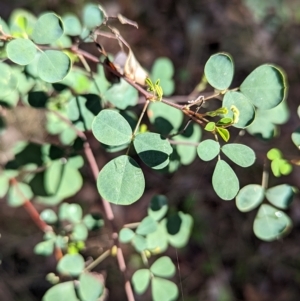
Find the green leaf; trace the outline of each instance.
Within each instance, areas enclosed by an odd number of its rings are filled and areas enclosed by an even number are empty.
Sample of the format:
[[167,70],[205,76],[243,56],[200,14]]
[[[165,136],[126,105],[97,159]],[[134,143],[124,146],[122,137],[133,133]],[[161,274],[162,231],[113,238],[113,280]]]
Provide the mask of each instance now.
[[119,234],[119,241],[123,243],[127,243],[131,241],[135,235],[134,231],[128,228],[122,228]]
[[131,158],[125,155],[116,158],[107,163],[100,172],[98,177],[97,184],[98,190],[102,197],[106,200],[112,203],[120,205],[128,205],[133,203],[139,199],[142,195],[144,191],[145,187],[145,181],[143,173],[141,169],[135,161]]
[[162,195],[155,195],[151,200],[148,209],[148,215],[152,217],[154,220],[158,221],[165,216],[166,213],[168,209],[167,199],[166,196]]
[[281,209],[287,209],[290,205],[293,200],[294,193],[293,188],[293,187],[287,184],[282,184],[274,187],[270,188],[266,191],[266,197],[271,204]]
[[84,6],[83,13],[82,17],[84,25],[89,29],[93,29],[96,27],[101,25],[103,21],[103,17],[102,13],[97,5],[93,4],[88,4]]
[[82,301],[96,301],[102,295],[103,291],[103,284],[100,280],[99,276],[96,275],[98,274],[88,273],[82,273],[79,278],[79,295]]
[[282,102],[286,95],[286,82],[285,77],[281,70],[275,66],[266,64],[258,67],[248,75],[241,85],[240,90],[257,108],[265,110],[271,109],[277,106]]
[[163,224],[166,228],[168,233],[168,240],[170,244],[171,245],[176,248],[181,248],[187,245],[187,244],[189,240],[192,229],[193,223],[193,218],[188,214],[184,214],[183,212],[179,211],[176,215],[172,216],[172,215],[168,217],[169,218],[163,220]]
[[123,110],[127,108],[129,106],[134,106],[137,104],[138,98],[138,94],[137,90],[126,82],[125,80],[121,79],[119,84],[114,84],[114,85],[104,93],[103,98],[111,103],[116,107]]
[[151,274],[149,270],[147,269],[140,269],[135,272],[132,277],[132,281],[134,290],[137,294],[142,294],[146,291],[148,287],[150,282],[150,278]]
[[39,77],[46,82],[52,83],[60,81],[68,74],[71,68],[71,61],[68,55],[60,51],[54,50],[46,50],[41,54],[37,65],[38,73]]
[[255,184],[249,184],[251,185],[244,186],[239,192],[236,197],[236,205],[238,209],[242,212],[247,212],[252,210],[258,206],[259,205],[260,205],[264,198],[265,191],[263,187],[261,185]]
[[253,229],[256,236],[260,239],[266,241],[272,241],[278,239],[289,232],[290,228],[291,230],[292,223],[291,219],[283,212],[271,206],[266,204],[262,204],[259,209],[254,221]]
[[7,198],[7,199],[9,206],[13,207],[17,207],[23,205],[25,202],[30,200],[33,196],[32,190],[31,190],[30,186],[24,183],[18,182],[11,185],[8,191]]
[[157,222],[150,216],[146,216],[141,222],[136,230],[136,234],[141,235],[146,235],[156,231],[157,227]]
[[215,122],[208,122],[205,127],[205,130],[208,131],[212,132],[215,131],[216,127],[216,126]]
[[147,244],[146,240],[143,236],[139,235],[135,235],[132,241],[132,243],[135,248],[137,252],[142,252],[146,250],[147,248]]
[[222,105],[228,109],[228,114],[224,115],[227,117],[233,118],[233,113],[231,109],[232,106],[235,106],[239,112],[238,120],[237,123],[233,124],[234,127],[240,128],[244,128],[248,126],[254,121],[255,117],[255,111],[253,106],[250,102],[242,93],[233,91],[229,91],[225,93],[225,94]]
[[77,16],[73,14],[69,13],[65,15],[64,15],[62,19],[63,21],[65,34],[71,36],[78,36],[81,34],[82,30],[80,22]]
[[296,129],[297,130],[293,132],[291,136],[291,138],[293,142],[299,150],[300,148],[300,127]]
[[77,223],[81,221],[82,217],[82,209],[80,205],[78,204],[72,204],[64,203],[60,206],[59,211],[59,217],[60,221],[65,220],[67,220],[71,222],[72,223]]
[[73,281],[67,281],[69,282],[60,283],[55,285],[48,290],[44,296],[42,300],[43,301],[56,301],[61,300],[62,296],[65,300],[72,301],[79,301],[76,296],[75,289]]
[[45,222],[49,224],[53,224],[57,222],[57,216],[55,212],[51,209],[47,209],[43,210],[40,214],[40,218],[45,221]]
[[77,276],[83,271],[85,263],[83,257],[79,254],[65,254],[59,261],[57,265],[57,271],[62,274],[67,275],[73,276]]
[[215,88],[222,91],[223,90],[228,89],[232,81],[234,72],[234,67],[232,59],[228,54],[222,53],[218,53],[216,54],[211,56],[205,65],[204,72],[207,80],[210,85]]
[[[173,136],[173,140],[180,142],[184,142],[181,144],[180,143],[175,146],[173,146],[176,150],[178,154],[180,157],[180,163],[183,165],[188,165],[192,163],[196,157],[197,155],[197,150],[196,146],[187,144],[189,143],[197,143],[200,141],[201,137],[201,128],[196,124],[191,124],[185,131],[185,132],[179,135]],[[186,141],[187,143],[186,145],[185,143]]]
[[18,80],[9,65],[0,62],[0,75],[1,73],[0,82],[0,97],[2,98],[8,95],[10,96],[8,97],[13,97],[10,95],[9,94],[15,90],[16,90],[18,84]]
[[147,132],[136,135],[133,142],[137,153],[143,162],[150,167],[154,169],[161,169],[168,165],[169,161],[169,157],[173,150],[168,140],[162,139],[161,135],[155,133]]
[[92,124],[92,130],[94,135],[96,139],[102,143],[112,146],[118,146],[127,143],[131,142],[132,132],[131,127],[124,117],[117,112],[113,110],[106,109],[101,111],[95,118]]
[[216,127],[216,130],[219,134],[222,139],[226,142],[228,142],[228,141],[230,138],[230,134],[228,130],[224,128],[218,127]]
[[74,241],[85,241],[87,239],[88,235],[88,230],[85,224],[81,223],[80,224],[76,224],[73,229],[71,236],[71,239]]
[[222,147],[221,150],[228,158],[238,165],[242,167],[248,167],[252,165],[255,161],[255,154],[253,150],[249,147],[243,144],[231,143],[232,144],[227,144]]
[[167,278],[172,277],[175,275],[176,270],[175,266],[171,260],[168,256],[163,256],[155,261],[151,266],[150,269],[151,272],[156,276]]
[[172,301],[177,299],[178,295],[178,289],[176,285],[172,282],[163,278],[155,277],[156,278],[152,278],[152,286],[151,286],[153,301]]
[[11,34],[15,37],[23,37],[27,35],[31,35],[34,27],[36,23],[36,17],[31,13],[23,9],[15,9],[12,13],[9,21]]
[[275,177],[279,177],[283,175],[287,175],[291,173],[292,169],[292,166],[287,160],[283,159],[276,159],[271,162],[271,169]]
[[7,55],[10,60],[17,64],[22,65],[26,65],[30,63],[35,57],[37,50],[35,45],[32,41],[28,39],[19,38],[11,41],[7,44],[6,49]]
[[216,193],[221,199],[226,200],[232,200],[237,194],[239,190],[239,181],[235,173],[229,165],[223,160],[219,160],[216,165],[213,175],[212,181],[213,187]]
[[276,148],[272,148],[272,149],[268,151],[267,156],[267,157],[269,160],[273,160],[282,158],[282,152],[278,149]]
[[150,122],[154,125],[158,132],[164,136],[169,135],[172,131],[172,133],[176,133],[181,125],[183,120],[183,113],[179,110],[172,107],[161,102],[154,102],[156,103],[152,103],[148,106],[148,110],[147,112]]
[[54,241],[52,240],[48,240],[38,243],[34,248],[34,253],[38,255],[47,256],[49,256],[53,254],[54,246]]
[[146,239],[147,243],[147,249],[151,251],[152,253],[157,254],[161,253],[166,251],[168,247],[168,233],[167,233],[165,225],[163,223],[164,219],[162,222],[158,224],[156,231],[151,233],[147,235]]
[[217,142],[211,139],[208,139],[201,142],[200,143],[197,148],[197,153],[201,160],[205,161],[209,161],[213,159],[219,154],[220,150],[220,144]]
[[60,38],[63,34],[64,32],[63,23],[60,17],[53,13],[48,13],[41,15],[38,19],[33,30],[32,37],[33,41],[38,44],[49,44],[55,41]]

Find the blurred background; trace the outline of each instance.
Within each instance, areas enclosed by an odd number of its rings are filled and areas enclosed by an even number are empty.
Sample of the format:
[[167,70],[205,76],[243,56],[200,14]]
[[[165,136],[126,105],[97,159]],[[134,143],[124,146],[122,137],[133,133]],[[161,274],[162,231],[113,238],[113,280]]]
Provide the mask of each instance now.
[[[296,111],[299,105],[300,85],[300,2],[296,0],[234,0],[230,1],[212,0],[152,0],[144,1],[130,0],[116,1],[110,0],[101,2],[109,15],[121,14],[138,23],[139,29],[126,25],[116,24],[124,38],[131,46],[138,60],[149,71],[155,59],[162,56],[170,58],[174,62],[176,87],[174,95],[188,95],[201,80],[205,63],[212,54],[223,51],[232,54],[235,64],[235,74],[232,87],[238,86],[249,73],[260,64],[273,63],[283,68],[287,75],[289,84],[288,105],[290,109],[290,120],[280,128],[278,135],[270,141],[261,141],[247,134],[240,140],[252,146],[257,153],[257,164],[245,171],[236,169],[242,185],[261,182],[263,159],[266,152],[272,147],[282,148],[287,159],[299,158],[299,152],[291,142],[290,135],[299,125],[299,118]],[[294,224],[292,232],[283,240],[267,243],[256,239],[251,228],[256,212],[242,213],[237,210],[234,201],[226,202],[219,199],[211,189],[211,177],[214,165],[196,160],[189,166],[181,167],[175,174],[165,175],[146,171],[147,189],[142,199],[134,206],[115,209],[120,218],[120,226],[125,222],[141,219],[145,214],[149,200],[156,192],[167,195],[172,206],[192,215],[194,219],[194,226],[190,242],[186,248],[178,250],[169,249],[167,253],[181,270],[174,280],[179,284],[180,294],[178,300],[192,301],[297,301],[300,297],[300,212],[299,195],[296,196],[289,212]],[[39,301],[50,285],[45,279],[46,274],[55,270],[55,259],[51,257],[43,258],[32,253],[35,244],[41,240],[42,234],[32,222],[22,208],[9,208],[4,200],[0,200],[0,254],[2,263],[0,267],[0,298],[7,301]],[[50,0],[46,1],[2,0],[0,4],[0,16],[7,21],[14,8],[25,8],[37,15],[47,10],[54,11],[61,15],[68,11],[80,15],[82,7],[87,1]],[[113,259],[108,259],[97,270],[106,270],[109,300],[125,300],[122,278]],[[99,199],[89,172],[82,169],[87,182],[81,192],[68,201],[80,202],[86,211],[98,210]],[[86,256],[97,256],[100,248],[110,243],[104,227],[98,232],[92,233],[87,243]],[[10,125],[16,133],[27,130],[32,136],[41,129],[30,116],[21,112],[13,112],[20,115],[18,125],[12,121]],[[291,176],[277,179],[270,177],[269,186],[286,183],[300,187],[299,167],[295,167]],[[129,247],[125,252],[130,271],[134,272],[136,259]],[[110,40],[103,42],[108,51],[114,53],[118,52],[118,44]],[[98,161],[103,161],[106,154],[100,151],[96,154]],[[136,300],[150,300],[150,296],[145,295]],[[93,44],[90,51],[95,51]]]

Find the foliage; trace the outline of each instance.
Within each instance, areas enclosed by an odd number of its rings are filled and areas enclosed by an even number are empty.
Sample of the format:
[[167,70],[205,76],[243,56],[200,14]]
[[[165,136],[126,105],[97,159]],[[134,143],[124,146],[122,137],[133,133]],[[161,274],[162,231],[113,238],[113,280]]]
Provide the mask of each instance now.
[[[286,122],[290,116],[286,105],[287,85],[284,72],[273,64],[264,64],[254,69],[238,87],[230,88],[234,75],[234,60],[228,53],[218,53],[211,56],[204,67],[204,75],[207,82],[214,90],[208,97],[199,95],[193,100],[185,100],[180,104],[163,97],[172,95],[176,88],[173,78],[174,70],[172,62],[166,58],[158,58],[154,63],[150,74],[141,67],[128,44],[117,30],[107,24],[110,18],[101,6],[89,4],[84,7],[81,19],[71,13],[61,17],[49,11],[37,18],[25,10],[15,10],[8,24],[1,20],[1,28],[0,99],[1,106],[8,110],[18,106],[28,106],[45,113],[47,133],[57,137],[54,143],[20,142],[13,149],[14,158],[0,168],[0,197],[6,196],[8,206],[29,208],[30,215],[44,233],[44,239],[33,248],[36,254],[44,256],[55,255],[57,260],[56,275],[49,274],[47,279],[54,284],[44,295],[43,301],[51,301],[64,299],[90,301],[99,299],[105,293],[105,282],[101,274],[89,271],[108,256],[116,256],[121,271],[124,272],[122,244],[130,244],[141,257],[145,266],[135,271],[131,280],[136,294],[144,294],[150,285],[153,300],[175,300],[179,294],[177,286],[170,280],[176,273],[175,266],[168,255],[158,258],[149,266],[148,259],[164,252],[170,247],[181,248],[187,245],[194,220],[190,214],[170,208],[171,201],[165,195],[156,194],[148,205],[147,215],[139,222],[125,225],[116,233],[115,219],[110,204],[127,205],[135,203],[143,196],[147,183],[144,171],[150,169],[160,172],[175,173],[181,165],[193,164],[193,160],[212,161],[214,165],[211,181],[215,193],[222,199],[228,201],[235,199],[238,210],[245,212],[258,208],[253,224],[253,232],[260,239],[270,241],[280,238],[291,230],[292,221],[284,211],[290,206],[296,189],[288,184],[282,184],[269,188],[265,175],[267,171],[256,159],[255,152],[250,146],[234,142],[230,135],[235,128],[268,140],[275,135],[276,126]],[[97,183],[97,189],[104,205],[105,220],[113,225],[113,245],[92,262],[88,264],[82,253],[90,231],[103,226],[104,220],[89,213],[84,215],[80,204],[65,202],[82,189],[84,182],[81,169],[85,160],[89,166]],[[272,149],[265,156],[265,167],[267,159],[271,160],[271,169],[275,177],[285,176],[292,171],[292,164],[299,165],[299,160],[288,161],[279,149]],[[240,189],[239,172],[255,164],[263,170],[263,185],[251,183]],[[90,145],[89,130],[107,153],[124,153],[110,155],[112,159],[99,170]],[[102,35],[98,28],[105,28],[121,45],[121,52],[113,57],[96,40]],[[83,51],[74,41],[74,37],[82,43],[96,44],[101,54],[101,59]],[[299,150],[300,138],[298,128],[292,135],[292,140]],[[131,110],[139,103],[138,91],[142,96],[143,110]],[[206,106],[217,99],[221,105],[209,111]],[[118,15],[119,22],[135,26],[134,22]],[[46,208],[39,214],[35,209],[34,202],[41,204]],[[65,277],[69,281],[57,283],[57,275]],[[147,125],[143,124],[146,113],[150,121]],[[1,133],[5,131],[5,122],[1,122]],[[90,67],[89,60],[96,65],[94,69]],[[125,57],[120,63],[119,56]]]

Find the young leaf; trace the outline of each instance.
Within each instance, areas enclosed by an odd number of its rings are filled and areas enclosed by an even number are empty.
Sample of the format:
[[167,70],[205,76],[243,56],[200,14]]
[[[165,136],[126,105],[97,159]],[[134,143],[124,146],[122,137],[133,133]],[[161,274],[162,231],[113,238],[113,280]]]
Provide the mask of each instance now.
[[265,64],[258,67],[253,71],[248,76],[241,85],[240,90],[257,108],[264,110],[272,109],[282,102],[286,95],[286,82],[285,77],[282,71],[278,68],[272,65]]
[[112,160],[106,164],[100,172],[98,177],[97,184],[98,190],[101,196],[106,200],[112,203],[119,205],[129,205],[133,203],[139,199],[142,195],[144,191],[145,187],[145,181],[143,173],[141,169],[135,161],[131,158],[125,155],[122,155]]
[[152,217],[154,220],[158,221],[163,217],[164,217],[168,209],[167,198],[163,195],[155,195],[151,200],[148,209],[148,215]]
[[42,300],[43,301],[57,301],[61,299],[61,296],[64,296],[65,299],[69,301],[79,301],[76,295],[73,281],[67,281],[69,282],[60,283],[55,285],[48,290],[45,294]]
[[175,266],[171,260],[168,256],[164,256],[158,259],[151,265],[150,270],[155,276],[163,277],[166,278],[173,277],[176,271],[176,270]]
[[62,274],[73,276],[77,276],[83,271],[84,267],[84,261],[83,257],[79,254],[65,254],[59,261],[57,265],[57,271]]
[[227,142],[228,142],[228,141],[230,138],[230,134],[228,130],[224,128],[220,127],[217,127],[216,125],[216,130],[224,141]]
[[106,109],[101,111],[95,118],[92,124],[92,130],[94,135],[96,139],[102,143],[112,146],[118,146],[127,143],[131,142],[132,132],[131,127],[124,117],[117,112],[113,110]]
[[293,187],[287,184],[281,184],[268,189],[266,192],[266,197],[271,204],[281,209],[287,209],[290,205],[293,200],[294,193],[293,188]]
[[254,121],[255,117],[255,111],[253,106],[250,102],[242,93],[233,91],[230,91],[226,92],[223,99],[223,103],[222,105],[228,109],[228,114],[224,115],[227,117],[233,118],[234,117],[233,113],[231,109],[232,106],[235,106],[239,112],[239,117],[237,122],[232,125],[235,127],[240,128],[244,128],[248,126]]
[[16,207],[23,205],[25,202],[30,200],[33,196],[32,190],[31,189],[29,185],[24,183],[18,182],[10,186],[9,191],[8,189],[7,199],[9,206]]
[[137,153],[143,162],[150,167],[154,169],[161,169],[168,165],[169,161],[169,157],[173,150],[168,140],[161,138],[161,135],[155,133],[145,132],[147,133],[138,134],[135,138],[133,143]]
[[60,17],[53,13],[47,13],[40,16],[35,25],[33,30],[32,37],[33,41],[38,44],[51,44],[62,36],[64,32],[63,23]]
[[55,50],[45,50],[40,56],[37,66],[38,72],[39,77],[46,82],[52,83],[60,81],[66,77],[69,72],[71,68],[71,61],[68,55],[63,52]]
[[47,240],[39,243],[34,247],[34,253],[38,255],[47,256],[51,256],[49,255],[53,254],[54,246],[54,241],[52,240]]
[[141,235],[146,235],[156,231],[157,227],[157,223],[152,217],[148,216],[141,221],[141,222],[136,230],[136,234]]
[[228,54],[222,53],[217,53],[219,54],[212,55],[206,63],[205,65],[204,72],[208,82],[211,86],[217,89],[222,91],[223,90],[228,89],[232,81],[234,72],[234,67],[232,59]]
[[220,150],[220,144],[217,142],[211,139],[208,139],[201,142],[200,143],[197,148],[197,152],[199,157],[204,161],[209,161],[213,159],[219,154]]
[[87,4],[84,6],[82,18],[84,25],[90,30],[101,25],[103,21],[103,14],[102,12],[96,4]]
[[255,161],[255,154],[253,150],[249,147],[243,144],[231,143],[232,144],[227,144],[222,147],[221,150],[228,158],[238,165],[242,167],[248,167],[252,165]]
[[100,280],[97,274],[89,273],[82,273],[79,278],[79,294],[80,296],[82,301],[96,301],[102,295],[103,291],[103,284]]
[[131,241],[135,235],[134,231],[128,228],[122,228],[119,234],[119,241],[123,243],[127,243]]
[[229,165],[225,161],[221,160],[219,160],[216,165],[213,175],[212,181],[213,187],[216,193],[221,199],[226,200],[232,200],[237,194],[239,190],[239,181],[235,173]]
[[149,286],[151,273],[150,272],[148,269],[140,269],[135,272],[132,277],[132,281],[134,290],[137,294],[143,294]]
[[285,234],[291,229],[292,223],[291,219],[283,212],[271,206],[266,204],[262,204],[259,209],[254,221],[253,230],[255,235],[260,239],[266,241],[272,241],[281,237]]
[[19,38],[11,41],[7,44],[6,49],[7,55],[10,60],[17,64],[22,65],[26,65],[30,63],[35,57],[37,51],[36,47],[32,41],[28,39]]
[[13,71],[9,65],[0,62],[0,75],[1,73],[0,82],[0,94],[1,100],[3,100],[2,98],[8,95],[10,99],[12,97],[11,92],[14,92],[12,91],[16,90],[18,83],[18,79],[15,75]]
[[161,278],[157,277],[153,277],[151,282],[152,282],[151,288],[152,292],[153,301],[173,301],[177,299],[178,295],[178,289],[176,285],[172,282],[168,280]]
[[242,212],[247,212],[252,210],[258,206],[259,205],[260,205],[264,198],[264,189],[261,185],[253,184],[249,184],[251,185],[244,186],[239,192],[236,197],[236,205],[238,209]]

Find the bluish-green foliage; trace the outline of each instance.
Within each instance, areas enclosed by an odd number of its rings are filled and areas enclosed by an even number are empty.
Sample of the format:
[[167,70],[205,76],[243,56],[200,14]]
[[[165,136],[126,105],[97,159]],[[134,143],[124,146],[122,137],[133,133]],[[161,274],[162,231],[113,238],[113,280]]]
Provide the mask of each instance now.
[[[105,60],[92,56],[92,62],[98,66],[91,71],[89,63],[90,56],[73,45],[71,37],[81,38],[81,43],[94,42],[98,26],[106,27],[106,22],[109,18],[101,7],[90,3],[84,7],[81,18],[71,14],[60,17],[50,11],[37,18],[25,10],[15,10],[8,24],[1,20],[0,104],[8,109],[19,105],[32,107],[45,113],[45,129],[49,135],[57,136],[57,143],[20,142],[12,151],[15,157],[0,168],[0,197],[5,196],[10,207],[27,206],[33,199],[46,207],[39,215],[45,238],[34,247],[35,254],[46,256],[61,252],[55,273],[68,277],[69,281],[59,284],[56,274],[49,274],[47,279],[55,285],[45,293],[44,301],[74,300],[95,301],[104,293],[105,281],[98,275],[90,273],[94,263],[87,264],[80,253],[84,247],[90,230],[103,226],[103,220],[89,214],[84,214],[80,205],[66,203],[66,199],[73,196],[82,189],[84,181],[81,170],[84,164],[91,166],[99,195],[104,201],[118,205],[129,205],[138,201],[143,195],[147,184],[143,171],[146,167],[158,172],[174,173],[183,165],[193,164],[194,160],[211,161],[214,165],[211,182],[216,195],[227,201],[235,199],[238,211],[246,212],[258,208],[253,224],[254,235],[263,240],[270,241],[280,238],[292,228],[292,221],[284,211],[291,203],[295,190],[290,184],[283,184],[270,188],[265,180],[262,184],[250,183],[241,189],[236,171],[246,173],[249,166],[256,164],[255,150],[246,145],[234,142],[230,134],[232,128],[245,129],[251,134],[270,140],[275,134],[277,126],[287,121],[289,117],[288,109],[284,101],[287,93],[285,76],[282,70],[276,66],[269,64],[259,66],[246,77],[239,87],[231,87],[234,74],[234,60],[228,53],[217,53],[208,58],[203,72],[211,88],[211,96],[202,96],[180,105],[164,98],[173,94],[176,88],[173,78],[175,68],[168,58],[157,58],[149,75],[129,53],[123,67],[102,49],[101,53]],[[146,216],[139,222],[130,217],[132,223],[121,228],[117,239],[108,251],[99,256],[101,260],[110,255],[116,256],[115,248],[121,244],[131,244],[137,253],[141,254],[145,266],[133,273],[132,282],[136,294],[143,294],[150,286],[153,301],[174,300],[178,297],[178,287],[169,279],[175,275],[176,269],[170,258],[166,256],[156,259],[148,266],[148,258],[165,252],[168,247],[183,248],[188,242],[193,224],[192,216],[181,211],[169,210],[170,201],[163,195],[155,195],[149,204]],[[97,171],[96,161],[91,159],[92,153],[86,133],[90,131],[108,153],[122,152],[105,163],[101,170]],[[292,167],[279,150],[273,149],[267,154],[274,176],[279,177],[292,172]],[[212,111],[205,109],[203,104],[219,98],[219,108]],[[138,100],[145,105],[139,116],[130,108],[137,105]],[[292,135],[292,140],[299,149],[300,136],[298,128]],[[0,134],[5,131],[4,117],[0,116]],[[125,43],[116,32],[112,32],[121,44]],[[143,118],[146,113],[149,119],[149,125]]]

